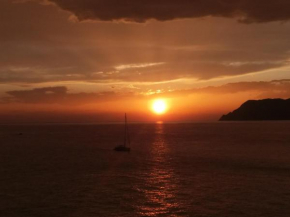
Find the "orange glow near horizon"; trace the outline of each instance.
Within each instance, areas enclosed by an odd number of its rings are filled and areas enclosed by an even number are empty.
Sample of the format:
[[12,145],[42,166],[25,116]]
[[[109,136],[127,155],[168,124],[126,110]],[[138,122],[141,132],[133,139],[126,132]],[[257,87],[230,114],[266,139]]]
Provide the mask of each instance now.
[[[23,123],[28,122],[49,122],[66,123],[71,122],[75,123],[106,122],[118,122],[123,121],[123,115],[125,111],[128,115],[130,121],[139,122],[152,122],[161,121],[165,122],[212,121],[216,121],[223,115],[237,108],[245,101],[261,93],[252,91],[232,94],[220,93],[216,93],[211,90],[206,90],[209,92],[203,93],[202,92],[186,93],[182,92],[174,94],[164,94],[137,98],[137,97],[118,98],[118,96],[112,96],[107,100],[100,98],[96,98],[87,97],[82,100],[76,95],[68,93],[68,100],[64,101],[59,101],[57,94],[55,103],[49,103],[52,94],[49,95],[47,103],[41,98],[38,103],[20,102],[2,104],[0,107],[0,123],[19,122]],[[33,101],[37,98],[31,98]]]
[[160,115],[165,113],[167,110],[168,106],[165,100],[161,99],[158,99],[154,101],[152,105],[152,111],[156,114]]

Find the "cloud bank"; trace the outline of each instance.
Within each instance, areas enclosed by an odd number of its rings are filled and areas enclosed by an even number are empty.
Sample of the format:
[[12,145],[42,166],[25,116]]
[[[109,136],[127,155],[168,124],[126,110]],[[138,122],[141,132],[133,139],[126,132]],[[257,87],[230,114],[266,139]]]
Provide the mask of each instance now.
[[235,18],[242,22],[248,23],[259,22],[282,21],[288,20],[290,17],[290,2],[287,0],[207,0],[125,0],[49,0],[50,2],[54,2],[60,7],[65,10],[71,11],[80,21],[87,20],[95,20],[110,21],[121,20],[141,23],[151,19],[163,21],[186,18],[196,18],[208,16]]
[[[86,93],[68,93],[68,88],[64,86],[57,86],[55,87],[50,87],[36,88],[29,90],[18,90],[5,92],[10,96],[0,98],[0,101],[2,104],[13,103],[40,104],[49,104],[74,105],[79,105],[97,102],[103,101],[112,100],[116,98],[116,92],[112,92]],[[123,95],[119,95],[120,98]]]
[[[55,87],[47,87],[24,90],[10,91],[6,92],[9,96],[0,98],[0,102],[3,104],[12,103],[39,104],[57,104],[73,106],[74,105],[81,105],[93,103],[97,103],[107,101],[113,101],[122,98],[136,97],[137,95],[132,93],[116,92],[112,91],[91,93],[69,93],[67,86],[59,86]],[[166,92],[161,94],[157,94],[149,96],[146,98],[166,97],[173,98],[187,95],[198,94],[223,95],[224,94],[233,94],[245,92],[250,92],[255,93],[254,99],[271,98],[289,98],[290,94],[290,79],[283,80],[278,80],[259,82],[244,82],[230,83],[219,86],[211,86],[200,88],[194,88],[187,90],[178,90],[171,92]],[[146,96],[139,95],[139,97],[146,97]]]

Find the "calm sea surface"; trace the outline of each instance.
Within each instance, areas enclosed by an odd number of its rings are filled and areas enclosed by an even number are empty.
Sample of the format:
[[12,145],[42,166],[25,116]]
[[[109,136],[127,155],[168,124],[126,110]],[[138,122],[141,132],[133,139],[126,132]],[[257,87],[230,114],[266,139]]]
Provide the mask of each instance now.
[[133,124],[129,126],[132,143],[132,153],[116,153],[112,149],[123,142],[123,125],[44,125],[0,126],[0,217],[66,217],[131,216],[209,216],[228,217],[253,216],[290,217],[290,122],[266,122],[238,123],[154,124]]

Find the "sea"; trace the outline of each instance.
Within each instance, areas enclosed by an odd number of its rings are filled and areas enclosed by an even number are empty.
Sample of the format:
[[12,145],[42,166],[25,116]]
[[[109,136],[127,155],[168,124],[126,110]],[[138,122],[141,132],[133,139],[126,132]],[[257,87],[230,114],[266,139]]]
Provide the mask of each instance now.
[[116,217],[162,216],[215,217],[290,217],[290,122],[215,122],[211,123],[134,123],[129,125],[131,153],[114,152],[113,148],[124,143],[124,126],[120,124],[62,124],[0,125],[0,217]]

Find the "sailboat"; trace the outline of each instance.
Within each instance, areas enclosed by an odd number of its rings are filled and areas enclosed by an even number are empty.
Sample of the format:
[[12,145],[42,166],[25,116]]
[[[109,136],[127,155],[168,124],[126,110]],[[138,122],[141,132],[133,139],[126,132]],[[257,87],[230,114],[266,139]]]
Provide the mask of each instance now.
[[124,143],[123,145],[120,145],[114,148],[115,151],[122,152],[130,152],[130,147],[127,146],[130,146],[130,140],[128,128],[127,121],[127,116],[125,112],[125,128]]

